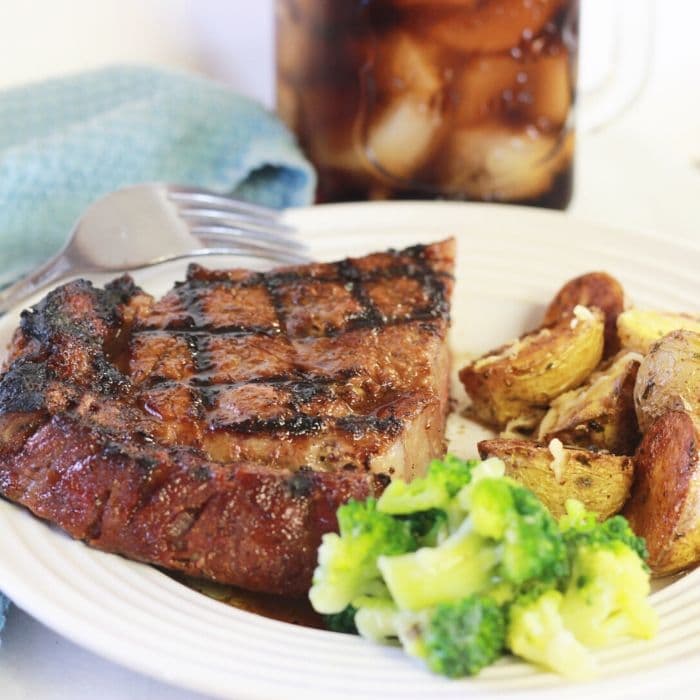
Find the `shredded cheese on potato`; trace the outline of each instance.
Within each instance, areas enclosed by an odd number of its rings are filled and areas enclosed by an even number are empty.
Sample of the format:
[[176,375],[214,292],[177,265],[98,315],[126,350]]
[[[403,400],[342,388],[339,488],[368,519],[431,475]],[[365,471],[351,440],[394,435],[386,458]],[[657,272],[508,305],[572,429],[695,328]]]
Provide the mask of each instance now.
[[548,443],[548,448],[553,457],[550,466],[554,475],[555,479],[559,484],[563,483],[563,475],[567,462],[568,458],[564,450],[562,442],[558,438],[554,438]]
[[577,318],[582,321],[593,321],[595,318],[593,314],[590,309],[585,306],[581,305],[575,305],[573,312],[576,317]]
[[584,322],[589,322],[594,321],[595,317],[589,308],[579,304],[575,306],[573,310],[574,317],[570,323],[571,330],[577,327],[579,321]]

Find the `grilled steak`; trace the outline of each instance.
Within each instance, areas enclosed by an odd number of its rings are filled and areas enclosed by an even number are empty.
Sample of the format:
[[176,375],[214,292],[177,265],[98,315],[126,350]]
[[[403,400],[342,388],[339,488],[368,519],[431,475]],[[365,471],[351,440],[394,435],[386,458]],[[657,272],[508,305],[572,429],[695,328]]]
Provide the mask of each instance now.
[[81,279],[58,288],[22,317],[0,380],[0,493],[95,547],[184,572],[260,591],[294,595],[307,591],[321,534],[336,528],[335,509],[346,500],[380,493],[392,474],[410,478],[443,450],[443,432],[447,403],[448,361],[446,341],[454,243],[446,242],[341,261],[278,269],[264,274],[242,270],[212,271],[191,265],[186,279],[157,302],[124,276],[99,290]]

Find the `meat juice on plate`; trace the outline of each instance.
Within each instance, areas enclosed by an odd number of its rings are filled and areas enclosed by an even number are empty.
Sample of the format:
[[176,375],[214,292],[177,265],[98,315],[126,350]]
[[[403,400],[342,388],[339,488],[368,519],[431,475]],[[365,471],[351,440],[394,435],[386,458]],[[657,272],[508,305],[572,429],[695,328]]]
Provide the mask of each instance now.
[[574,147],[573,108],[575,92],[578,0],[277,0],[277,109],[319,172],[318,201],[396,198],[443,198],[526,203],[565,209],[571,197]]

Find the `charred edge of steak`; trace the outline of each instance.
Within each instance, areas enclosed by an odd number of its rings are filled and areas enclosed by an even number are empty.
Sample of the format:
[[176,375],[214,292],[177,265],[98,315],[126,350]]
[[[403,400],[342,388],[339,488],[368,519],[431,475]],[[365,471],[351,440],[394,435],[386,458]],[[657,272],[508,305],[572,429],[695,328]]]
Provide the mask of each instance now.
[[[90,281],[80,279],[61,286],[51,292],[31,309],[22,312],[19,326],[26,337],[36,339],[39,343],[48,345],[63,336],[73,336],[91,344],[98,343],[103,332],[95,323],[100,320],[107,328],[115,329],[121,325],[122,319],[119,308],[141,291],[134,283],[131,277],[125,275],[105,285],[104,289],[94,287]],[[86,297],[89,303],[89,311],[81,305],[74,304],[76,297]]]
[[0,378],[0,413],[29,412],[45,409],[45,394],[48,383],[52,378],[52,374],[44,362],[35,362],[25,356],[15,361]]
[[[33,410],[44,407],[45,399],[44,395],[49,383],[54,380],[69,384],[76,383],[106,396],[113,396],[127,391],[131,385],[126,375],[116,366],[128,345],[129,330],[124,322],[124,308],[134,296],[143,293],[129,276],[123,276],[109,283],[102,289],[83,279],[75,280],[55,289],[33,307],[22,312],[20,319],[20,335],[15,338],[11,362],[5,374],[0,379],[0,411]],[[24,390],[24,398],[19,397]]]
[[104,353],[100,352],[95,355],[92,365],[95,375],[95,381],[93,388],[103,395],[108,396],[114,396],[118,394],[124,393],[131,388],[131,381],[113,364],[112,364]]

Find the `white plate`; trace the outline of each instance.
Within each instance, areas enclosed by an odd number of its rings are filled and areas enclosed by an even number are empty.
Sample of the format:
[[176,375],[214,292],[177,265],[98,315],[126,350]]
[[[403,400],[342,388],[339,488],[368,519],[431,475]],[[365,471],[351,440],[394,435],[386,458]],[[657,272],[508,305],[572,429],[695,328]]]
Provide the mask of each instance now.
[[[522,663],[504,660],[472,680],[450,681],[433,676],[395,649],[374,646],[355,637],[297,627],[236,610],[198,594],[149,567],[89,549],[44,524],[13,504],[0,500],[0,587],[29,613],[68,638],[118,663],[168,682],[217,696],[241,699],[302,698],[315,699],[491,697],[510,698],[658,697],[660,691],[694,695],[694,684],[700,681],[700,569],[655,593],[652,600],[661,617],[661,628],[655,641],[622,644],[599,653],[603,673],[600,679],[588,685],[571,685]],[[511,207],[438,203],[387,203],[314,207],[288,213],[318,257],[326,260],[456,235],[459,247],[452,342],[456,352],[481,352],[512,337],[536,321],[543,306],[563,281],[586,270],[603,269],[619,277],[635,304],[696,312],[700,289],[700,248],[686,243],[609,230],[575,221],[559,213]],[[161,293],[183,274],[182,266],[137,273],[136,280],[152,293]],[[0,322],[0,342],[4,348],[18,319],[11,313]]]

